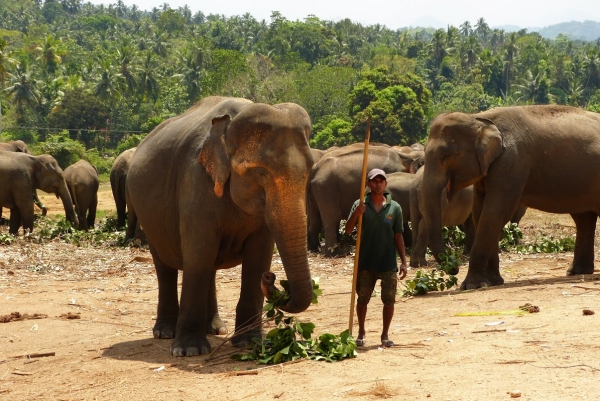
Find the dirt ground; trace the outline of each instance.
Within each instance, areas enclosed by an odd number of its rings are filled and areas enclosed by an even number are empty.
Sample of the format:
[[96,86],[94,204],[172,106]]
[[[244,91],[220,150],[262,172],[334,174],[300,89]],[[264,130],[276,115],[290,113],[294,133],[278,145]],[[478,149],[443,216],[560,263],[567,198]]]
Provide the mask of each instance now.
[[[367,344],[356,358],[335,363],[308,361],[267,367],[230,360],[231,345],[224,345],[212,361],[205,357],[176,358],[169,355],[170,340],[156,340],[151,336],[157,301],[157,283],[148,252],[141,249],[85,248],[54,242],[42,246],[21,240],[9,246],[0,246],[0,316],[16,312],[40,318],[0,322],[0,399],[4,400],[306,400],[373,400],[386,398],[404,400],[600,400],[600,320],[600,275],[565,277],[573,253],[525,255],[502,253],[501,268],[506,285],[468,292],[451,291],[410,298],[399,298],[390,334],[397,346],[383,349],[379,345],[382,301],[374,297],[367,316]],[[327,259],[313,255],[309,258],[313,277],[319,277],[323,293],[318,303],[297,317],[315,323],[317,335],[327,331],[337,334],[348,327],[353,258]],[[520,227],[528,238],[551,232],[561,237],[575,233],[570,217],[551,215],[529,210]],[[239,287],[240,267],[218,272],[217,281],[221,315],[232,330]],[[114,210],[110,188],[102,185],[99,210]],[[527,302],[540,308],[539,312],[516,316],[501,312],[515,309]],[[63,213],[55,198],[43,196],[51,213]],[[284,277],[280,260],[275,255],[272,268],[280,278]],[[222,336],[208,336],[214,348],[222,342]],[[463,266],[458,280],[464,277],[467,266]],[[584,315],[584,309],[595,311],[595,315]]]

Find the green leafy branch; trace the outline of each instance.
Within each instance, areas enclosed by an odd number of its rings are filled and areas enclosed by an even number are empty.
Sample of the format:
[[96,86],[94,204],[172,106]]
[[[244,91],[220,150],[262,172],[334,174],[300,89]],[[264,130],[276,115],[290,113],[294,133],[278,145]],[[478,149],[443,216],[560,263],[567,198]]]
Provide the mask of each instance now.
[[444,291],[456,286],[458,281],[456,276],[450,273],[458,271],[458,267],[462,264],[461,257],[462,250],[454,248],[447,248],[445,253],[440,254],[441,263],[429,272],[420,269],[416,271],[414,280],[408,280],[403,284],[405,288],[402,294],[404,296],[424,295],[431,291]]
[[[275,364],[305,358],[332,362],[347,358],[352,358],[356,356],[356,342],[347,329],[339,335],[327,333],[321,335],[317,338],[312,337],[315,327],[313,323],[305,323],[299,322],[293,317],[285,315],[279,308],[290,299],[289,283],[285,280],[280,280],[283,291],[274,288],[273,292],[263,308],[263,319],[260,323],[270,321],[274,321],[277,327],[269,331],[264,339],[254,337],[247,353],[232,355],[233,359],[243,361],[255,360],[260,364]],[[318,281],[312,280],[313,290],[313,304],[318,302],[318,296],[322,294]]]

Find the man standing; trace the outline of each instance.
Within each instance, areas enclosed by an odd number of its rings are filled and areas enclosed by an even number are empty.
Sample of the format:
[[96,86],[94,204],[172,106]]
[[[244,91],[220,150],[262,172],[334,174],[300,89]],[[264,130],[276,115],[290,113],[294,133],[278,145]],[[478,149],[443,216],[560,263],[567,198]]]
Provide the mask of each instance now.
[[[381,299],[384,305],[383,310],[383,327],[381,335],[381,343],[383,347],[390,347],[395,344],[388,338],[388,331],[393,317],[398,278],[403,279],[407,275],[407,270],[404,241],[402,236],[403,228],[403,220],[401,206],[391,199],[391,195],[385,191],[387,185],[386,174],[382,169],[372,169],[367,176],[367,184],[371,192],[366,195],[364,202],[360,200],[355,201],[345,226],[345,234],[350,234],[354,228],[360,215],[363,215],[362,229],[356,290],[358,296],[356,308],[359,325],[359,331],[356,343],[360,346],[365,346],[365,319],[368,305],[377,280],[381,280]],[[396,249],[401,257],[401,265],[399,271],[396,259]]]

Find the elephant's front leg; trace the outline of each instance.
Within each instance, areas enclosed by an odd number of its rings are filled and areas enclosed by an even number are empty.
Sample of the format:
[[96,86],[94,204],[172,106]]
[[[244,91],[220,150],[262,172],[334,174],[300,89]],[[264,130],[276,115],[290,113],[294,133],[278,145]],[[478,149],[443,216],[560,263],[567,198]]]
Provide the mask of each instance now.
[[166,265],[161,261],[154,248],[150,246],[150,251],[154,262],[158,283],[158,299],[157,316],[153,331],[153,337],[160,339],[171,339],[175,337],[176,326],[179,313],[179,307],[177,287],[178,273],[177,269]]
[[475,190],[473,202],[472,216],[475,229],[475,238],[471,250],[468,271],[466,276],[461,285],[461,290],[466,290],[489,286],[493,284],[488,277],[488,271],[494,271],[494,266],[490,267],[490,259],[491,255],[498,246],[498,236],[496,233],[501,231],[502,224],[496,221],[498,217],[490,214],[489,205],[484,209],[485,195]]
[[236,310],[236,315],[235,334],[231,341],[234,346],[241,347],[251,344],[252,338],[257,337],[262,338],[262,309],[264,297],[261,288],[261,282],[262,274],[270,269],[274,246],[274,240],[266,225],[257,232],[245,239],[242,266],[242,277],[240,298]]
[[180,303],[175,337],[171,347],[172,356],[195,356],[210,353],[211,346],[207,338],[208,322],[211,287],[214,283],[214,266],[219,248],[217,239],[205,234],[199,242],[198,236],[191,235],[187,237],[182,237],[183,270]]
[[593,274],[594,270],[594,247],[595,231],[597,219],[596,213],[592,212],[586,212],[588,213],[572,214],[571,215],[576,225],[576,237],[574,253],[574,258],[571,267],[567,270],[567,275],[589,274]]

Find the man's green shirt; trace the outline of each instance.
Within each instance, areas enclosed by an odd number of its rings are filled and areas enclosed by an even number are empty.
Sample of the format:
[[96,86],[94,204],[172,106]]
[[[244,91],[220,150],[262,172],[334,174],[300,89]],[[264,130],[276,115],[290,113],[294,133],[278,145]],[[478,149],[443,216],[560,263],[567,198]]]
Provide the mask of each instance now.
[[[393,201],[389,193],[384,193],[386,200],[385,206],[377,213],[372,204],[369,192],[365,198],[366,210],[362,217],[362,227],[361,242],[359,260],[359,270],[366,270],[374,272],[398,271],[396,255],[396,247],[394,239],[395,233],[403,233],[403,221],[402,210],[399,204],[395,201]],[[359,199],[353,205],[348,219],[359,204]]]

